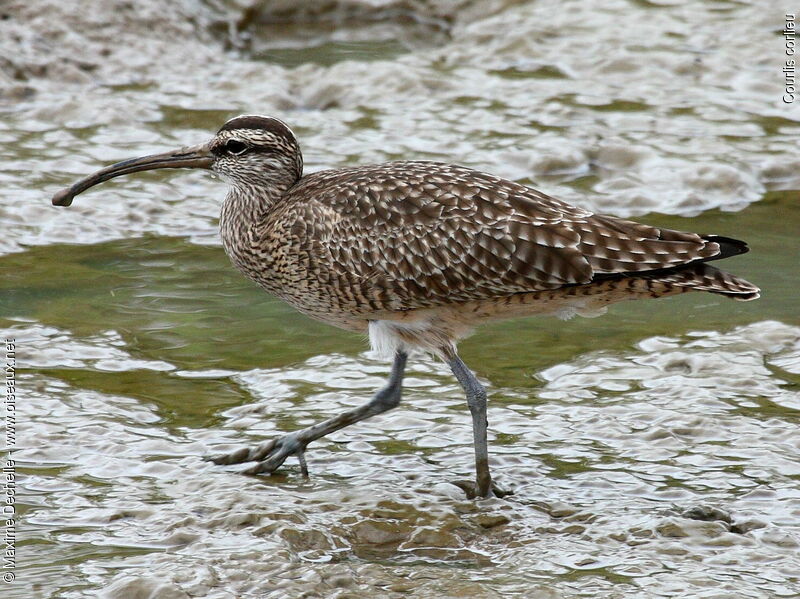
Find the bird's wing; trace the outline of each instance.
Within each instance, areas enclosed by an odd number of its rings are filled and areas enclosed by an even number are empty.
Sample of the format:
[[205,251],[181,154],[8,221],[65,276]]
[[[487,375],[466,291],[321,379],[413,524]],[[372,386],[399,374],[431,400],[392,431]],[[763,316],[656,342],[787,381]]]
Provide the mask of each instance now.
[[592,213],[550,197],[531,188],[466,168],[430,162],[398,162],[381,165],[316,173],[303,179],[293,196],[305,198],[302,208],[294,201],[296,233],[306,238],[318,272],[354,287],[369,305],[364,308],[387,310],[405,310],[588,283],[601,274],[645,271],[674,266],[715,255],[720,248],[694,234],[675,232]]

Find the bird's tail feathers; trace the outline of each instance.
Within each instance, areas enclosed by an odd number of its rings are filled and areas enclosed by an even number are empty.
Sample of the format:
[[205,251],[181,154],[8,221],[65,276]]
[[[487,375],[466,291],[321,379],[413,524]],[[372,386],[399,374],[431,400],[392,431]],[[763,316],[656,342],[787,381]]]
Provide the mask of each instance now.
[[712,257],[704,259],[704,261],[709,261],[722,259],[737,255],[743,254],[749,252],[749,248],[746,242],[739,240],[722,236],[714,235],[700,235],[704,240],[718,244],[720,252]]
[[[760,296],[760,289],[744,279],[709,265],[704,262],[700,262],[677,270],[671,273],[661,275],[653,280],[676,286],[723,295],[739,301],[748,301],[756,299]],[[713,241],[720,243],[722,252],[740,250],[735,253],[743,253],[747,251],[747,246],[743,244],[744,248],[734,246],[726,247],[727,238],[721,238],[723,242],[714,237]],[[736,255],[732,253],[728,255]]]

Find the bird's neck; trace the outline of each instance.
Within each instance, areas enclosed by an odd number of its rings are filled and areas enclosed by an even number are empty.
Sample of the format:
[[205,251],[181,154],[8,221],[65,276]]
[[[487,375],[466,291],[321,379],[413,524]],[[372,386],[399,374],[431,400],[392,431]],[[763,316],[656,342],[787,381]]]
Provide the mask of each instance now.
[[262,188],[237,186],[231,188],[222,206],[220,221],[220,231],[224,248],[236,266],[242,269],[242,265],[259,241],[261,227],[264,223],[266,218],[282,195],[282,190],[269,190]]

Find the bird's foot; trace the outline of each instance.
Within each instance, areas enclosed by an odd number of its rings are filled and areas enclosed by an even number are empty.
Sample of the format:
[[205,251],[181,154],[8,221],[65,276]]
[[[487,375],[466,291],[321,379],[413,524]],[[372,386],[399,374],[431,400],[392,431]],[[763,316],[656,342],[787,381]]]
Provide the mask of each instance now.
[[294,432],[272,440],[255,447],[243,447],[232,452],[206,458],[207,460],[219,465],[229,465],[250,462],[257,462],[256,464],[241,471],[242,474],[270,474],[279,468],[289,456],[296,455],[300,463],[302,475],[307,478],[308,472],[304,454],[307,444],[299,440]]
[[451,483],[460,488],[466,493],[467,499],[484,498],[494,496],[499,498],[503,498],[514,493],[512,491],[503,489],[499,487],[492,481],[485,493],[481,491],[477,482],[470,480],[458,480]]

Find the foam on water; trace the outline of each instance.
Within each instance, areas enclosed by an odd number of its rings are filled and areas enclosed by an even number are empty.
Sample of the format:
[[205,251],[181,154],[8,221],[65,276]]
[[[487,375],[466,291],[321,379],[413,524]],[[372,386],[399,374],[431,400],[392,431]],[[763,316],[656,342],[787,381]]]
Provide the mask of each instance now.
[[[387,365],[364,357],[324,356],[289,368],[228,374],[252,392],[253,403],[226,410],[217,427],[167,427],[156,405],[64,382],[51,358],[41,365],[44,371],[19,376],[19,421],[26,424],[14,459],[25,474],[18,499],[31,507],[26,518],[26,575],[44,591],[58,589],[59,597],[84,597],[83,584],[103,589],[101,597],[124,597],[151,592],[153,597],[277,597],[284,593],[361,593],[382,587],[388,597],[428,597],[438,589],[469,589],[476,597],[540,587],[543,596],[590,596],[611,591],[653,597],[714,587],[717,592],[780,597],[797,584],[800,506],[796,421],[771,413],[770,406],[798,409],[798,396],[780,365],[800,361],[800,328],[764,321],[722,335],[707,333],[646,339],[628,353],[595,352],[541,372],[540,390],[490,389],[491,454],[496,479],[517,492],[506,500],[465,501],[447,480],[471,475],[471,427],[460,392],[442,365],[425,360],[412,362],[403,405],[392,414],[360,424],[313,445],[308,456],[313,478],[304,482],[291,460],[278,477],[245,477],[202,461],[201,456],[311,423],[360,402],[384,377]],[[65,357],[63,367],[92,371],[103,351],[123,365],[125,347],[98,338],[74,339],[67,332],[21,324],[8,331],[29,356],[83,354],[81,363]],[[704,506],[715,506],[709,522],[695,519]],[[152,366],[130,358],[130,371]],[[164,378],[176,375],[158,364]]]

